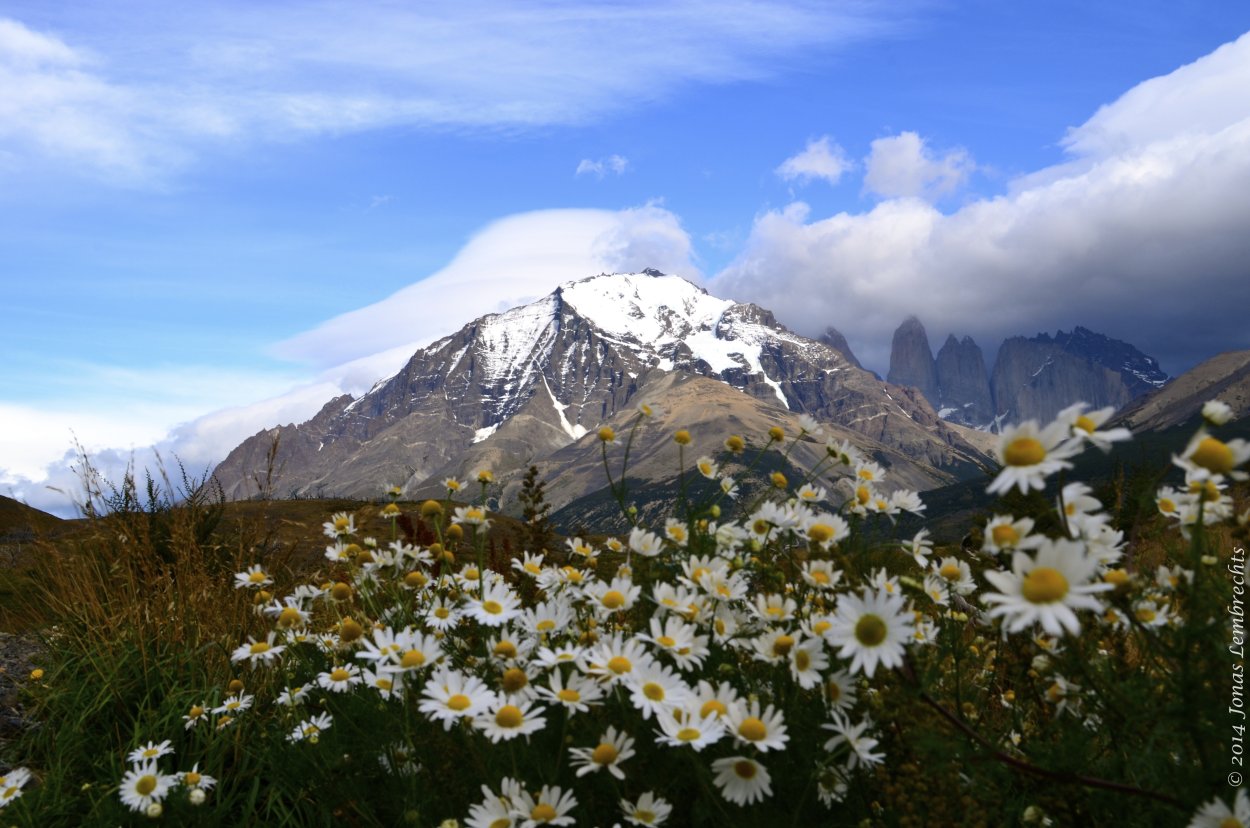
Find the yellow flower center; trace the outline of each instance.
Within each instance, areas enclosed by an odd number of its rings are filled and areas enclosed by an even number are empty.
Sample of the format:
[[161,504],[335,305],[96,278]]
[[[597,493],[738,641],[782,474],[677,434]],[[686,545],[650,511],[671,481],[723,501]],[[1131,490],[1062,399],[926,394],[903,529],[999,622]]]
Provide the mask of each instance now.
[[812,628],[814,633],[817,635],[822,635],[831,628],[831,623],[826,620],[820,620],[815,623]]
[[510,668],[504,672],[502,679],[502,685],[505,690],[510,693],[514,693],[522,689],[528,685],[528,678],[524,671],[517,668]]
[[1007,465],[1020,467],[1037,465],[1046,458],[1046,450],[1040,441],[1031,437],[1021,437],[1015,439],[1005,448],[1003,453],[1004,461]]
[[492,821],[487,828],[512,828],[514,821],[509,817],[505,817]]
[[482,609],[486,612],[493,615],[501,614],[503,612],[503,608],[501,604],[493,600],[488,600],[483,602]]
[[745,447],[745,443],[742,437],[736,435],[732,435],[724,441],[726,448],[732,452],[737,453],[744,451]]
[[720,701],[716,699],[711,699],[703,704],[700,710],[700,717],[706,717],[714,713],[719,717],[727,714],[727,707]]
[[1107,572],[1103,577],[1104,581],[1117,587],[1121,587],[1127,585],[1129,581],[1129,575],[1124,569],[1114,569]]
[[801,671],[805,671],[810,667],[811,661],[810,654],[805,650],[800,649],[795,654],[795,658],[794,660],[796,668]]
[[738,729],[738,733],[742,738],[753,742],[763,740],[767,735],[767,728],[763,722],[758,717],[748,717],[742,721]]
[[1010,548],[1015,546],[1019,542],[1020,538],[1019,534],[1013,526],[1009,524],[1002,524],[994,527],[991,533],[994,542],[997,546]]
[[412,649],[405,652],[401,658],[401,667],[408,669],[422,666],[426,662],[426,657],[422,651],[416,649]]
[[299,611],[292,607],[286,607],[280,613],[277,620],[277,626],[283,629],[288,629],[298,625],[301,621],[301,615]]
[[870,469],[865,468],[858,470],[857,475],[861,480],[871,481],[875,478],[873,473]]
[[1169,498],[1160,498],[1158,501],[1158,507],[1161,513],[1166,514],[1172,514],[1177,512],[1177,507],[1174,501]]
[[264,653],[270,650],[270,645],[264,641],[260,641],[252,644],[249,649],[250,654],[255,655]]
[[521,710],[517,707],[513,705],[503,705],[497,712],[495,718],[497,724],[501,727],[510,729],[519,727],[523,721],[523,715]]
[[602,597],[601,602],[606,608],[615,610],[623,606],[626,601],[625,597],[620,591],[614,590],[609,590]]
[[780,472],[773,472],[770,477],[773,487],[780,489],[785,489],[788,485],[788,481],[784,474]]
[[648,825],[653,824],[656,819],[656,814],[651,811],[643,809],[636,809],[632,815],[633,819]]
[[601,441],[606,443],[611,442],[615,439],[615,432],[611,427],[605,426],[598,429],[598,436]]
[[1091,434],[1098,428],[1092,419],[1085,415],[1081,415],[1074,422],[1074,427],[1083,431],[1089,434]]
[[189,718],[197,718],[205,714],[205,709],[198,705],[193,705],[189,712]]
[[861,485],[856,488],[856,499],[858,504],[863,505],[867,505],[871,499],[872,495],[871,489],[867,486]]
[[556,627],[556,622],[551,619],[545,619],[536,624],[536,629],[541,632],[548,632],[554,630]]
[[389,691],[393,689],[393,682],[389,679],[382,677],[378,677],[375,681],[375,686],[384,691]]
[[667,635],[663,635],[656,638],[656,643],[665,648],[673,648],[676,644],[675,639]]
[[351,674],[347,669],[341,668],[335,668],[330,675],[331,680],[335,682],[343,682],[348,680],[351,678]]
[[480,571],[475,567],[470,566],[465,569],[462,576],[466,580],[477,581],[480,577]]
[[842,696],[842,689],[838,683],[834,682],[830,682],[827,686],[827,693],[828,697],[831,701],[836,703]]
[[655,682],[646,682],[642,688],[643,694],[649,699],[653,701],[662,701],[665,697],[665,691],[663,686]]
[[888,629],[883,619],[874,614],[865,614],[858,621],[853,632],[858,642],[865,646],[872,647],[880,645],[886,638]]
[[957,563],[944,563],[939,570],[939,574],[945,579],[949,581],[955,581],[959,579],[961,574],[961,570]]
[[[815,543],[822,544],[827,542],[834,536],[834,530],[832,526],[825,524],[818,523],[810,526],[807,533],[810,540]],[[814,578],[816,573],[812,573]],[[827,582],[827,579],[821,582]]]
[[614,656],[607,661],[607,666],[610,671],[617,675],[621,675],[632,671],[632,664],[630,660],[623,656]]
[[202,780],[202,775],[195,771],[185,773],[184,778],[184,784],[191,786],[198,786]]
[[577,690],[565,688],[558,691],[556,695],[562,702],[569,703],[575,703],[580,701],[580,694]]
[[352,596],[352,591],[351,586],[344,582],[336,582],[331,589],[331,597],[337,601],[344,601],[349,600]]
[[1069,584],[1065,576],[1056,569],[1049,567],[1036,567],[1024,578],[1021,589],[1022,596],[1031,603],[1040,604],[1058,602],[1069,592]]
[[557,817],[557,813],[553,806],[547,803],[539,803],[531,811],[530,818],[534,821],[540,823],[547,823],[553,820]]
[[255,584],[264,582],[267,579],[267,575],[262,571],[251,571],[248,577],[248,582]]
[[591,758],[594,763],[601,765],[608,765],[613,763],[617,758],[619,754],[617,749],[612,743],[601,743],[592,751]]
[[157,786],[157,780],[155,776],[151,775],[144,775],[138,779],[135,785],[135,790],[142,796],[147,796],[153,792]]
[[471,701],[465,694],[453,694],[448,699],[446,703],[447,707],[455,711],[462,711],[470,707]]
[[1218,828],[1245,828],[1242,822],[1233,816],[1225,817],[1218,825]]
[[498,657],[511,659],[516,657],[518,652],[514,643],[508,640],[504,640],[497,643],[493,649],[493,654]]
[[740,779],[748,780],[753,779],[757,774],[757,769],[755,763],[748,760],[740,760],[733,765],[734,772]]
[[1194,463],[1212,472],[1226,475],[1232,472],[1234,465],[1234,454],[1230,447],[1216,438],[1209,436],[1202,439],[1190,457]]
[[701,733],[698,729],[692,728],[682,728],[677,732],[676,737],[679,741],[690,742],[698,739]]
[[788,635],[781,635],[774,640],[772,649],[774,654],[778,656],[784,656],[788,654],[792,648],[795,642],[793,637]]
[[439,619],[447,619],[450,615],[450,610],[442,605],[434,609],[434,616]]

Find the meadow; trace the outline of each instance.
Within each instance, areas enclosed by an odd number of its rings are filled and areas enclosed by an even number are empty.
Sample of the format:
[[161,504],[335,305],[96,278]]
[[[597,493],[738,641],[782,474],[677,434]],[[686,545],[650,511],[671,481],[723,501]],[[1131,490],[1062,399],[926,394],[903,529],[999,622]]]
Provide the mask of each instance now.
[[[1220,438],[1229,411],[1216,401],[1184,451],[1169,459],[1175,478],[1149,492],[1122,479],[1089,483],[1071,478],[1074,457],[1132,438],[1125,430],[1104,428],[1108,414],[1073,405],[1051,424],[1023,423],[1000,434],[990,491],[1000,499],[958,546],[934,546],[926,530],[886,541],[901,515],[925,515],[923,496],[891,486],[888,470],[806,418],[798,434],[727,435],[717,456],[687,457],[688,433],[651,430],[645,405],[626,434],[601,429],[597,442],[613,497],[633,529],[618,536],[558,538],[544,528],[541,486],[533,489],[525,523],[486,512],[494,481],[489,470],[445,482],[446,498],[416,502],[379,480],[379,503],[326,512],[317,557],[296,554],[293,539],[256,515],[229,517],[208,479],[106,485],[89,474],[85,502],[94,504],[85,531],[39,547],[21,613],[47,644],[42,663],[23,681],[23,702],[37,724],[5,749],[0,818],[12,825],[400,825],[487,828],[550,825],[1156,825],[1250,826],[1250,805],[1241,786],[1244,728],[1246,440]],[[666,519],[643,526],[627,489],[629,454],[639,440],[668,440],[679,485]],[[800,440],[824,445],[825,460],[796,480],[774,470]]]

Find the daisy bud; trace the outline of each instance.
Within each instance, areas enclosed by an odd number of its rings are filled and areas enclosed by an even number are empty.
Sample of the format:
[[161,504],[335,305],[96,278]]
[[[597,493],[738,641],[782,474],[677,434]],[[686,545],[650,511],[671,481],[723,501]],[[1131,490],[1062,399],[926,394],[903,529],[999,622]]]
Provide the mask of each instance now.
[[442,513],[443,509],[442,505],[437,500],[427,500],[421,505],[420,510],[422,517],[431,518]]
[[153,802],[146,808],[146,816],[153,819],[158,818],[163,815],[163,806],[158,802]]
[[194,805],[201,805],[205,802],[206,796],[205,791],[202,789],[197,787],[192,789],[189,793],[188,797],[191,804]]
[[783,441],[785,437],[785,432],[780,426],[773,426],[768,431],[768,435],[771,440],[777,442]]
[[601,442],[606,443],[612,443],[615,439],[615,430],[608,426],[603,426],[598,431],[598,437]]
[[673,438],[676,443],[683,446],[691,444],[691,436],[688,430],[682,429],[674,433],[674,437]]

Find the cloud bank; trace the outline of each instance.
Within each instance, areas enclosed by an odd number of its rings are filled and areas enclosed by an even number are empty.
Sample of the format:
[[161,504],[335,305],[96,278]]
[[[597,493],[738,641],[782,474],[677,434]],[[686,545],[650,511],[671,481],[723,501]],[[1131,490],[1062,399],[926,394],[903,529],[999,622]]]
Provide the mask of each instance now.
[[802,184],[817,180],[823,180],[831,184],[837,184],[843,174],[853,167],[842,147],[832,141],[828,135],[809,142],[803,151],[783,161],[774,172],[785,181],[793,181]]
[[939,346],[948,332],[971,335],[991,349],[1002,337],[1081,324],[1132,343],[1162,360],[1164,369],[1175,373],[1220,350],[1250,346],[1244,310],[1250,303],[1250,198],[1250,70],[1250,34],[1187,66],[1134,87],[1065,135],[1068,162],[1014,180],[1005,195],[968,201],[952,213],[943,213],[926,201],[954,187],[970,162],[957,155],[934,156],[914,132],[876,141],[866,164],[865,188],[885,198],[867,211],[816,218],[801,201],[758,215],[742,254],[710,282],[713,292],[763,304],[798,331],[814,334],[831,325],[842,331],[864,363],[882,371],[888,363],[889,332],[908,314],[917,314]]

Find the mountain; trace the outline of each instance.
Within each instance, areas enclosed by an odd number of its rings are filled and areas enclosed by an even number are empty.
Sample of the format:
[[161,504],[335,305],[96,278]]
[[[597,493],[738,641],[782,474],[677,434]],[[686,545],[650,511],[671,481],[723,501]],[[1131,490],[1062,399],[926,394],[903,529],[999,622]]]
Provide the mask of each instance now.
[[839,331],[830,325],[819,338],[819,341],[829,346],[839,353],[852,365],[856,368],[861,368],[863,367],[853,353],[844,335]]
[[1204,403],[1213,399],[1220,399],[1232,408],[1237,420],[1250,415],[1250,350],[1223,353],[1204,362],[1158,389],[1138,399],[1117,414],[1116,422],[1135,431],[1148,430],[1159,430],[1182,424],[1199,414]]
[[889,369],[887,377],[888,382],[907,387],[916,387],[933,406],[938,408],[940,396],[935,362],[924,326],[916,316],[910,316],[902,323],[893,336]]
[[1008,423],[1034,419],[1045,422],[1075,401],[1085,401],[1095,408],[1110,406],[1121,408],[1136,398],[1167,383],[1168,379],[1155,360],[1128,344],[1078,326],[1070,334],[1059,330],[1054,337],[1043,333],[1031,338],[1016,337],[1006,340],[1000,348],[993,371],[991,386],[997,416]]
[[755,422],[765,414],[807,414],[875,447],[922,486],[938,485],[976,472],[986,457],[940,418],[916,392],[881,382],[831,346],[790,332],[762,307],[719,299],[681,278],[649,270],[635,274],[604,274],[564,285],[531,304],[480,318],[415,353],[401,370],[357,399],[346,396],[329,401],[312,420],[261,431],[234,449],[214,472],[230,499],[248,498],[264,487],[277,496],[377,496],[385,484],[403,484],[410,493],[450,475],[465,476],[481,465],[490,466],[504,487],[531,462],[565,463],[555,456],[566,450],[595,455],[594,434],[602,424],[627,422],[641,401],[661,406],[679,378],[704,377],[731,394],[700,397],[721,420]]
[[988,374],[981,349],[971,338],[966,336],[960,341],[950,334],[936,357],[936,372],[939,391],[939,413],[945,419],[964,425],[974,426],[990,423],[994,416],[994,407]]

